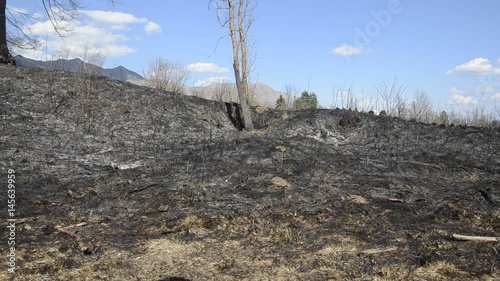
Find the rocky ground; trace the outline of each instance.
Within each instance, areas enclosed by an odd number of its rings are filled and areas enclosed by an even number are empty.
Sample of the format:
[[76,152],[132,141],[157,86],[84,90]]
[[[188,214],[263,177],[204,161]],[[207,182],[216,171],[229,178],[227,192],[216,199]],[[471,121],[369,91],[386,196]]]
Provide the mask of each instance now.
[[[500,280],[500,241],[459,241],[454,235],[500,237],[500,130],[469,127],[443,127],[343,110],[280,111],[259,109],[253,113],[256,130],[250,132],[238,131],[239,120],[232,105],[164,92],[102,78],[59,72],[0,65],[1,131],[0,153],[2,229],[7,227],[7,170],[14,169],[16,177],[16,270],[13,276],[3,262],[0,279],[31,280],[469,280]],[[3,257],[9,252],[6,230],[0,248]]]

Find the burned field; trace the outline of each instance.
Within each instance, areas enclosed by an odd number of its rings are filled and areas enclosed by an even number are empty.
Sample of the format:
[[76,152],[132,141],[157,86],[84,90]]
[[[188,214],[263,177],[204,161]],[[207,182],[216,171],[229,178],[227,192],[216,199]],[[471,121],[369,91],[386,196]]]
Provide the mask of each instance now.
[[[343,110],[287,111],[270,110],[253,113],[256,131],[242,132],[236,129],[229,105],[150,89],[101,78],[0,65],[1,125],[2,131],[0,164],[4,183],[8,169],[16,170],[16,274],[0,271],[0,279],[31,280],[444,280],[495,280],[500,278],[500,241],[462,241],[458,235],[495,238],[500,236],[500,130],[469,127],[444,127]],[[6,192],[2,192],[0,207],[7,209]],[[8,252],[7,242],[1,242],[2,255]],[[7,226],[5,214],[2,218],[2,229]]]

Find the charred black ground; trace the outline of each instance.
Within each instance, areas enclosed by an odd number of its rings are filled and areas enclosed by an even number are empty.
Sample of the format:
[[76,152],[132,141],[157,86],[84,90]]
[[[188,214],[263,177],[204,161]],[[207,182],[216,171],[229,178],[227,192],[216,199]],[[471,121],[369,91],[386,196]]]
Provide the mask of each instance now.
[[[500,129],[434,126],[395,118],[342,110],[280,111],[273,110],[254,112],[255,132],[239,131],[231,105],[146,88],[107,79],[67,73],[0,65],[1,129],[0,165],[4,184],[9,167],[17,172],[17,261],[16,280],[401,280],[493,280],[500,277],[500,242],[464,242],[453,239],[453,234],[500,237]],[[1,210],[7,209],[6,192],[2,192]],[[6,280],[12,276],[3,269],[0,278]],[[7,253],[7,243],[0,243],[1,253]],[[2,228],[8,223],[3,215]]]

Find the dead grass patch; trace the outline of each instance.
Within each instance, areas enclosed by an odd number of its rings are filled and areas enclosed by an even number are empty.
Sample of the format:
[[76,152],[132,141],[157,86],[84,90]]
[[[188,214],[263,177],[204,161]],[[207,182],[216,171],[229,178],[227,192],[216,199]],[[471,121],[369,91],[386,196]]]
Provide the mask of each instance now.
[[261,114],[266,112],[269,111],[269,108],[264,106],[257,106],[256,109],[255,109],[258,114]]
[[[206,261],[204,265],[197,256],[204,251],[204,245],[197,242],[189,243],[185,243],[165,238],[148,240],[143,247],[146,252],[144,255],[135,258],[135,267],[138,273],[137,277],[147,279],[149,279],[153,276],[180,276],[185,277],[196,272],[198,268],[206,268]],[[198,272],[200,275],[202,272]]]
[[281,244],[285,244],[290,243],[294,240],[293,233],[292,229],[287,225],[278,225],[270,230],[271,241],[275,243]]
[[190,215],[185,218],[184,218],[180,224],[182,228],[186,228],[188,229],[192,227],[196,227],[209,228],[210,226],[209,221],[206,219],[204,219],[196,215]]
[[325,247],[319,251],[318,250],[318,254],[331,257],[336,255],[341,254],[347,253],[354,254],[358,252],[358,245],[357,245],[353,243],[339,243],[337,244],[333,244]]
[[286,180],[280,177],[273,177],[271,180],[270,185],[274,187],[284,188],[287,189],[291,187],[291,184]]
[[369,203],[367,199],[361,196],[357,195],[350,195],[349,197],[352,202],[359,204],[365,205]]
[[436,277],[440,280],[447,280],[459,278],[468,278],[470,274],[458,268],[454,265],[448,262],[444,261],[440,261],[438,262],[432,263],[424,267],[420,267],[414,271],[414,275],[421,278],[425,280],[435,280]]

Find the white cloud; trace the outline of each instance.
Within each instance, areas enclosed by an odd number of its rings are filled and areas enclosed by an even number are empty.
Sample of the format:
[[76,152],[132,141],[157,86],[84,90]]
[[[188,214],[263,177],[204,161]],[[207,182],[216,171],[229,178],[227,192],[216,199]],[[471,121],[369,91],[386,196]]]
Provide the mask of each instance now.
[[479,103],[477,100],[470,96],[466,96],[464,91],[456,88],[457,87],[450,88],[451,96],[448,102],[451,104],[458,105],[475,105]]
[[210,85],[214,83],[227,83],[230,81],[230,77],[224,76],[220,76],[216,77],[211,77],[203,80],[199,80],[194,83],[194,86],[197,87],[205,87]]
[[464,93],[464,90],[459,89],[455,87],[452,87],[450,90],[451,94],[456,95],[464,95],[465,91]]
[[369,52],[369,50],[367,50],[362,47],[358,47],[344,44],[332,50],[332,53],[335,55],[347,57],[351,56],[356,55],[364,54]]
[[206,63],[199,62],[187,65],[187,69],[192,72],[211,73],[225,73],[229,71],[227,68],[224,68],[217,65],[213,63]]
[[28,14],[28,10],[26,9],[16,7],[8,5],[7,4],[6,9],[9,11],[14,13],[23,14]]
[[128,13],[117,12],[107,11],[101,11],[94,10],[90,11],[80,11],[84,14],[96,21],[110,25],[112,29],[117,30],[126,30],[128,24],[144,24],[144,30],[147,34],[158,33],[162,31],[161,27],[156,22],[150,21],[145,17],[138,18],[132,14]]
[[110,24],[115,25],[123,25],[137,23],[145,23],[149,20],[146,18],[139,18],[129,13],[115,12],[109,11],[87,10],[82,10],[81,13],[85,14],[93,19],[101,22]]
[[71,35],[72,31],[76,28],[81,25],[81,22],[76,20],[61,20],[57,21],[56,28],[57,26],[57,32],[55,29],[53,24],[50,20],[46,20],[40,19],[40,20],[28,25],[23,28],[23,32],[29,35],[46,37],[47,36],[60,37],[59,34],[63,37],[67,37]]
[[473,98],[474,97],[469,96],[465,96],[453,94],[449,100],[449,101],[451,104],[462,105],[473,105],[478,104],[478,101]]
[[43,15],[39,13],[35,13],[32,15],[33,19],[37,20],[41,20],[43,19]]
[[147,22],[147,23],[145,27],[145,32],[148,34],[157,33],[161,33],[162,31],[161,26],[156,23],[151,21]]
[[461,75],[459,74],[488,75],[500,75],[500,68],[495,68],[488,59],[480,57],[481,58],[476,58],[466,63],[457,66],[450,70],[446,72],[448,75],[452,74],[456,74]]
[[[67,57],[78,57],[82,58],[87,54],[98,53],[105,57],[116,57],[126,55],[137,51],[127,44],[131,39],[126,35],[125,30],[129,30],[129,25],[136,24],[144,26],[144,32],[149,33],[161,32],[161,27],[157,24],[144,17],[138,17],[129,13],[91,10],[83,10],[78,12],[82,15],[79,19],[68,17],[68,20],[60,19],[57,23],[59,34],[55,31],[51,21],[38,16],[35,18],[34,22],[27,23],[23,30],[26,34],[39,39],[41,49],[47,52],[44,57],[49,58],[58,53],[65,53]],[[42,51],[15,49],[16,52],[23,55],[31,58],[40,59]]]
[[479,88],[480,93],[491,94],[495,92],[495,88],[494,88],[490,86],[483,86]]
[[500,101],[500,93],[495,93],[497,94],[492,95],[491,99],[495,101]]
[[[125,35],[113,32],[110,26],[103,27],[91,24],[85,24],[80,21],[75,20],[58,22],[59,33],[64,36],[59,36],[54,29],[50,20],[44,20],[27,26],[22,30],[28,34],[44,38],[41,47],[53,54],[58,52],[68,54],[68,57],[78,57],[83,58],[85,55],[98,53],[105,57],[113,57],[122,56],[136,51],[123,43],[130,39]],[[18,50],[21,54],[33,58],[34,53],[28,51]]]

